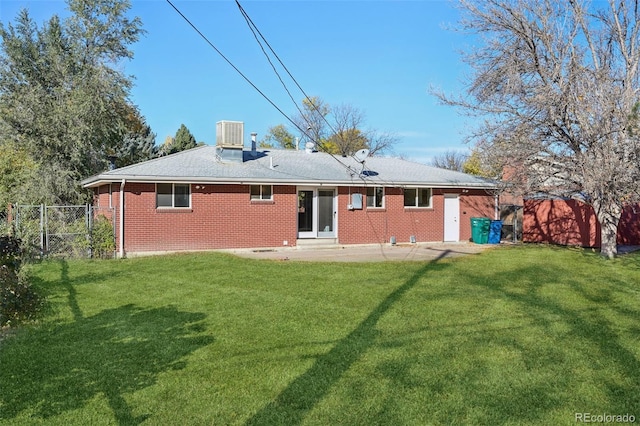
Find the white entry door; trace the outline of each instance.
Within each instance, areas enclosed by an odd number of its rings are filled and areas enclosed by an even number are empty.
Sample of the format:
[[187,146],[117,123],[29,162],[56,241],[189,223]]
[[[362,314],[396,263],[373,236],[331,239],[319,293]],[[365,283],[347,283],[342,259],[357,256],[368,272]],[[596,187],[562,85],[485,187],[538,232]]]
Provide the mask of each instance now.
[[459,241],[460,235],[460,206],[458,194],[444,194],[444,241],[449,242],[455,242]]

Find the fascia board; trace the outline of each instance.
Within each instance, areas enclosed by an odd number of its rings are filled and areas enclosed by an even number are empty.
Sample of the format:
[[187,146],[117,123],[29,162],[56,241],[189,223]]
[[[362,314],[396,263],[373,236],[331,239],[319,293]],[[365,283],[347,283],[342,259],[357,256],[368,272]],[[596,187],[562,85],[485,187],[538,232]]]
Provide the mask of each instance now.
[[371,180],[337,180],[333,181],[306,179],[263,179],[247,178],[221,179],[201,177],[169,176],[155,176],[121,175],[117,176],[111,175],[100,175],[83,180],[81,183],[84,188],[92,188],[111,183],[118,183],[124,180],[129,183],[174,183],[213,184],[255,184],[317,186],[378,186],[412,188],[428,187],[442,189],[440,188],[463,189],[467,188],[484,189],[496,189],[498,185],[487,183],[467,183],[453,182],[449,183],[409,182],[386,182]]

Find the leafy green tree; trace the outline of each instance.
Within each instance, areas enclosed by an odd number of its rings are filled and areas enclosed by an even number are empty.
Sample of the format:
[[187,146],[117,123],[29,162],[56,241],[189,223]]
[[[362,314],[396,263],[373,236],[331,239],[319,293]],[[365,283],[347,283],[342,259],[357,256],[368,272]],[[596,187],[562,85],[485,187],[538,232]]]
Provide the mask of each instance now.
[[269,128],[267,133],[260,143],[260,147],[265,148],[270,148],[279,147],[285,149],[295,149],[296,147],[295,136],[289,131],[285,125],[281,124]]
[[37,169],[37,164],[24,148],[22,148],[13,143],[0,143],[0,212],[5,210],[9,204],[29,201],[24,198],[24,190],[29,181],[33,179],[33,175]]
[[351,129],[341,130],[331,136],[325,143],[325,151],[333,154],[337,154],[345,156],[348,155],[353,155],[356,151],[370,147],[369,146],[369,141],[365,135],[359,130],[355,128],[349,128]]
[[193,135],[183,123],[177,131],[175,138],[174,145],[180,151],[190,149],[196,147],[197,145],[196,139]]
[[314,96],[314,97],[302,99],[302,108],[297,115],[293,117],[293,121],[301,132],[301,141],[303,147],[306,142],[310,141],[322,147],[331,135],[331,131],[328,119],[331,109],[329,105],[322,99]]
[[127,132],[128,97],[132,83],[131,77],[124,75],[121,70],[121,61],[132,58],[133,52],[127,47],[136,41],[143,32],[139,18],[130,19],[127,14],[131,4],[126,0],[67,0],[72,16],[64,21],[55,15],[39,27],[24,8],[17,16],[15,22],[0,26],[0,124],[3,130],[1,144],[12,143],[24,150],[35,162],[36,169],[27,185],[29,202],[76,203],[88,200],[90,195],[79,187],[80,180],[105,169],[109,151],[117,151]]
[[461,166],[461,170],[462,172],[478,176],[491,179],[499,180],[505,170],[502,162],[498,162],[494,157],[488,154],[484,147],[484,144],[480,143],[471,149],[471,151],[469,155],[464,156]]

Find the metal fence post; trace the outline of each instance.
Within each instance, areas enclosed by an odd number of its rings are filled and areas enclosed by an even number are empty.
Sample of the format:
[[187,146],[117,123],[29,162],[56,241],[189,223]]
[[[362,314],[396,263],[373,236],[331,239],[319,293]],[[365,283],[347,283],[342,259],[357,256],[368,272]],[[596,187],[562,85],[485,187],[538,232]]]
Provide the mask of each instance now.
[[40,204],[40,246],[41,258],[43,258],[45,254],[46,248],[48,245],[48,237],[45,235],[46,231],[46,224],[47,220],[46,215],[46,209],[44,204]]
[[91,205],[85,203],[84,207],[85,217],[85,223],[87,231],[87,242],[89,246],[87,249],[87,255],[89,259],[93,258],[93,243],[92,239],[93,221],[93,217],[91,209]]

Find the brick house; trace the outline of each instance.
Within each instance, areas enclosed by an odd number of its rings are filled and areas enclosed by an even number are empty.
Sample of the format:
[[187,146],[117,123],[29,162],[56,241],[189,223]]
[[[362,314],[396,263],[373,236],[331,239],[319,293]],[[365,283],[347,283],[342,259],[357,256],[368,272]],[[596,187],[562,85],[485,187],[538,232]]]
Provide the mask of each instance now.
[[477,216],[495,218],[496,206],[492,183],[476,177],[395,158],[373,157],[341,157],[315,151],[311,146],[301,150],[264,150],[244,149],[241,127],[232,140],[226,140],[219,126],[237,122],[218,122],[218,145],[200,147],[99,174],[82,181],[84,187],[94,189],[96,205],[113,207],[116,212],[116,243],[120,256],[127,254],[196,250],[299,247],[309,243],[334,245],[456,241],[470,240],[470,218]]

